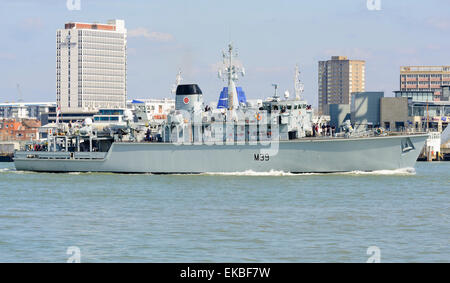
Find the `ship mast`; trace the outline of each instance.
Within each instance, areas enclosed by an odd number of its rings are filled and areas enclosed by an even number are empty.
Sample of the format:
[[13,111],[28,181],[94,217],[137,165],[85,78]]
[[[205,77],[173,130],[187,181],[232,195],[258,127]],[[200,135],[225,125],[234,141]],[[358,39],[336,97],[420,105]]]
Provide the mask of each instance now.
[[232,43],[229,43],[227,52],[223,51],[222,53],[223,61],[223,65],[221,69],[219,69],[219,78],[228,83],[228,110],[233,110],[239,105],[234,105],[238,103],[236,87],[235,82],[238,82],[238,75],[244,76],[245,72],[244,68],[239,66],[233,59],[237,56],[236,52],[233,52],[234,50]]
[[182,81],[183,79],[181,75],[181,69],[177,74],[175,82],[172,87],[172,91],[171,89],[172,94],[175,94],[176,92],[176,90],[178,86]]
[[294,83],[294,88],[296,96],[295,99],[297,100],[301,100],[303,99],[304,85],[301,80],[300,77],[300,73],[298,65],[297,64],[295,68]]

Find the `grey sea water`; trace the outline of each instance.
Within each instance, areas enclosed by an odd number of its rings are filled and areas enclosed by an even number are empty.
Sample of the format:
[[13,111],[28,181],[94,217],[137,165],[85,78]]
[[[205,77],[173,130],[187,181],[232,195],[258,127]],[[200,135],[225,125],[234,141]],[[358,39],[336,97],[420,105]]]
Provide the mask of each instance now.
[[57,174],[18,172],[11,163],[0,163],[0,262],[66,262],[68,258],[67,249],[74,246],[80,248],[81,262],[315,262],[366,262],[369,257],[367,250],[369,246],[377,246],[381,252],[381,262],[450,262],[450,163],[418,163],[414,174],[408,170],[365,173],[292,175],[275,172],[268,174],[254,174],[250,172],[237,174],[171,175],[132,175],[87,173]]

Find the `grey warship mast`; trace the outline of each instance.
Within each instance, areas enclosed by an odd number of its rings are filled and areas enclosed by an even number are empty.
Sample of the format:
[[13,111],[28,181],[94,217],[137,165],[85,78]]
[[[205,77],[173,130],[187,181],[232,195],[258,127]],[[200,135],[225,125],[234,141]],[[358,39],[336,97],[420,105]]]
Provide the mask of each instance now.
[[223,69],[219,70],[219,77],[228,83],[228,110],[232,110],[238,106],[237,99],[237,95],[235,82],[238,80],[238,75],[244,76],[245,72],[244,68],[237,65],[233,58],[237,56],[234,50],[232,43],[229,43],[227,52],[223,51],[222,53],[223,61]]
[[165,120],[149,131],[149,126],[133,122],[129,112],[122,123],[105,125],[90,121],[59,126],[40,147],[30,146],[25,150],[16,152],[14,159],[16,170],[24,170],[50,172],[106,172],[171,174],[175,173],[234,172],[252,171],[257,172],[279,171],[295,173],[314,172],[335,172],[389,170],[414,167],[417,158],[427,138],[427,134],[405,135],[389,135],[379,131],[355,132],[349,124],[341,135],[315,136],[313,121],[313,110],[303,98],[303,85],[300,80],[298,65],[295,70],[294,81],[295,99],[290,99],[287,91],[282,99],[277,93],[278,85],[275,84],[275,94],[258,105],[239,102],[236,84],[239,75],[244,75],[244,68],[238,64],[233,46],[229,44],[227,53],[223,53],[223,67],[219,72],[219,77],[227,82],[227,107],[213,109],[203,103],[203,92],[197,84],[181,84],[180,72],[174,89],[175,97],[175,109],[170,112]]
[[295,99],[297,100],[301,100],[304,98],[302,97],[304,90],[304,85],[301,80],[300,77],[300,73],[298,65],[297,64],[295,68],[294,83],[294,88],[296,96]]

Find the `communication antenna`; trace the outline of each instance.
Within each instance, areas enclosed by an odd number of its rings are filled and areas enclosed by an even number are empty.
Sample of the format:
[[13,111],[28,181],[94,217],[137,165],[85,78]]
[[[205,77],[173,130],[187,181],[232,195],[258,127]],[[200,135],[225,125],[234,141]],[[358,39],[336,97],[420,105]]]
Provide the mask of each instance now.
[[298,65],[297,64],[295,68],[294,81],[294,88],[296,96],[295,100],[301,100],[303,99],[304,85],[300,78],[300,73]]
[[174,94],[176,93],[176,90],[178,86],[182,81],[183,79],[181,75],[181,69],[177,74],[175,82],[172,87],[171,93]]
[[[239,75],[243,77],[245,74],[245,70],[238,62],[232,59],[237,58],[237,53],[232,44],[231,41],[228,45],[228,51],[222,51],[222,55],[223,61],[222,65],[218,71],[219,78],[228,83],[228,109],[231,110],[236,106],[238,106],[237,101],[237,93],[235,85],[239,78]],[[236,99],[236,103],[234,102]]]
[[18,99],[18,102],[23,102],[22,96],[22,92],[20,88],[20,86],[21,85],[17,84]]
[[278,84],[274,83],[272,85],[274,88],[274,96],[272,97],[276,98],[280,98],[279,97],[277,93]]

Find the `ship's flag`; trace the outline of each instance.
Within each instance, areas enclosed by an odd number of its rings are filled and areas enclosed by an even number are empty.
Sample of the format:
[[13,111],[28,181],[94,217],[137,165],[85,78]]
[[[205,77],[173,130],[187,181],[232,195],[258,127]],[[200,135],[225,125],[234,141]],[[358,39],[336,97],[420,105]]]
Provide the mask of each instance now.
[[59,117],[61,113],[61,109],[60,106],[58,106],[56,112],[56,124],[59,124]]

